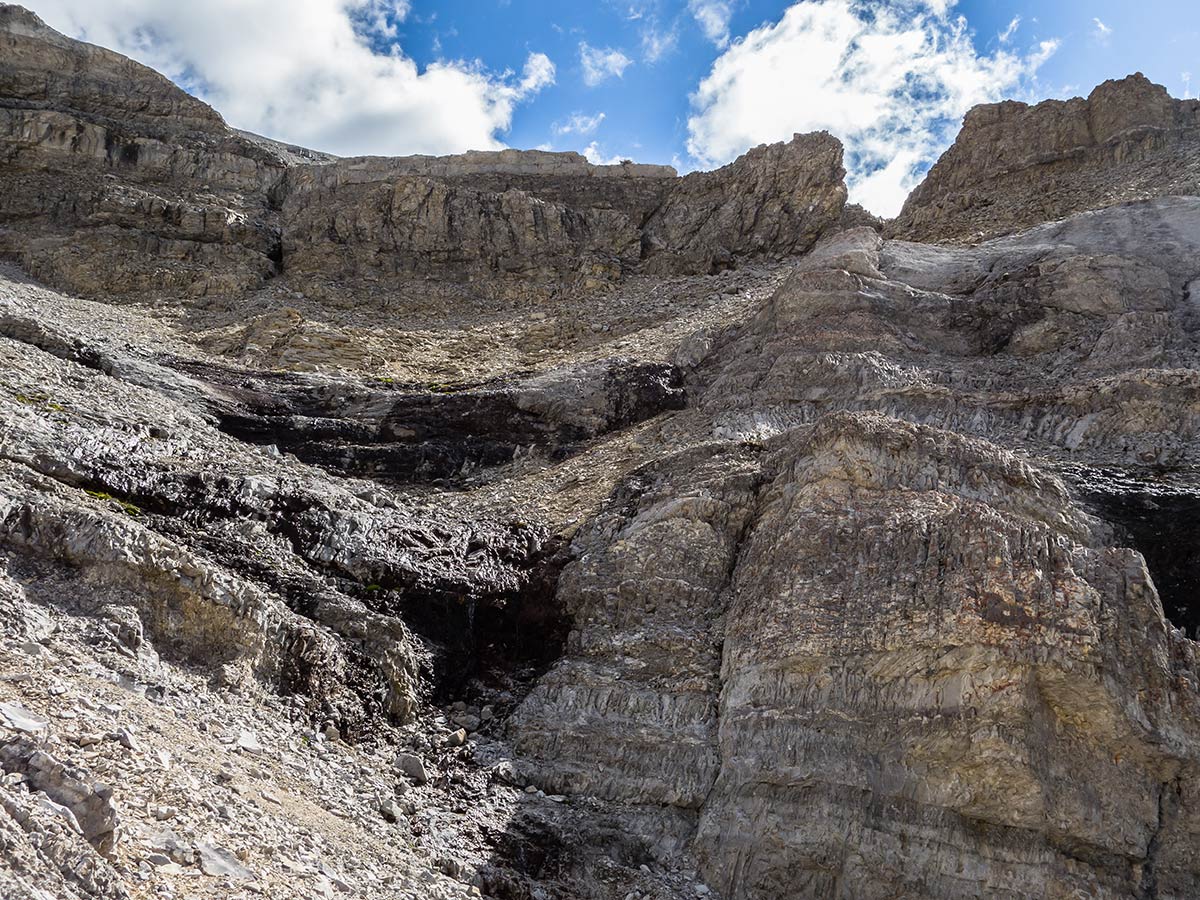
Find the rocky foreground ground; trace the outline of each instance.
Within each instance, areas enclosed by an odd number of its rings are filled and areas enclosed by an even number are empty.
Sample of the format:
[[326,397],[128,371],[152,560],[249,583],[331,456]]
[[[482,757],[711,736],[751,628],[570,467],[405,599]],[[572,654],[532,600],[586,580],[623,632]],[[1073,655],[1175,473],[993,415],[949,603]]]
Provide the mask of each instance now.
[[893,222],[847,205],[840,144],[824,133],[754,150],[722,170],[679,177],[661,166],[592,167],[577,155],[508,151],[434,159],[338,159],[229,129],[216,112],[129,59],[58,35],[21,8],[0,4],[0,342],[0,892],[18,900],[155,897],[824,898],[1193,898],[1200,886],[1200,101],[1177,101],[1139,75],[1100,86],[1085,100],[982,106]]

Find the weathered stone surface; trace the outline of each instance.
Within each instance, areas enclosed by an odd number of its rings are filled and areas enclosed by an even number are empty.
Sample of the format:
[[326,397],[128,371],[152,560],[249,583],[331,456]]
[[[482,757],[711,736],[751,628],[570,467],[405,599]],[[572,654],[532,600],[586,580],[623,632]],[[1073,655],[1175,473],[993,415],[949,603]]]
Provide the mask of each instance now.
[[240,291],[258,284],[276,272],[279,233],[266,196],[282,176],[284,161],[229,129],[217,113],[156,73],[113,52],[65,38],[21,8],[4,4],[0,13],[0,253],[19,258],[26,269],[55,284],[89,295],[164,291],[194,295]]
[[758,516],[739,562],[727,618],[720,722],[721,770],[701,820],[698,839],[709,873],[729,897],[822,896],[958,896],[975,894],[1132,896],[1142,889],[1148,866],[1157,866],[1161,883],[1194,884],[1191,866],[1171,870],[1155,857],[1159,831],[1188,831],[1186,818],[1160,818],[1160,797],[1174,791],[1180,772],[1196,768],[1197,721],[1176,711],[1196,707],[1195,672],[1187,641],[1165,626],[1150,579],[1136,553],[1103,549],[1087,519],[1071,506],[1063,486],[990,446],[881,419],[834,417],[818,421],[807,441],[782,449],[767,467],[773,478],[759,499]]
[[570,176],[506,175],[502,173],[438,178],[407,174],[404,160],[397,161],[394,173],[385,161],[375,161],[366,179],[357,160],[291,172],[284,207],[284,265],[293,281],[342,281],[341,289],[365,291],[391,289],[410,279],[429,277],[457,282],[492,279],[477,290],[501,297],[524,296],[528,281],[545,296],[557,279],[584,284],[616,280],[641,257],[639,222],[657,205],[665,179],[586,180],[578,186]]
[[577,547],[561,588],[575,618],[567,655],[535,689],[512,724],[519,748],[534,757],[541,784],[633,803],[653,802],[701,811],[696,842],[708,879],[728,897],[833,896],[924,897],[1061,895],[1136,896],[1150,879],[1185,897],[1198,877],[1191,864],[1158,848],[1194,842],[1194,823],[1174,799],[1200,763],[1200,698],[1193,644],[1168,626],[1143,562],[1133,551],[1107,549],[1106,528],[1073,505],[1063,483],[993,446],[878,416],[835,414],[767,442],[765,453],[711,454],[701,470],[688,452],[633,476]]
[[0,767],[8,773],[22,774],[29,786],[70,811],[72,828],[77,828],[84,838],[104,855],[111,855],[119,836],[119,818],[117,810],[112,801],[112,787],[91,783],[27,739],[0,743]]
[[0,789],[0,885],[5,897],[15,900],[40,900],[48,896],[70,900],[127,900],[130,896],[112,865],[71,828],[65,826],[60,816],[34,795]]
[[[134,602],[154,642],[182,657],[248,669],[286,689],[316,695],[348,723],[381,713],[410,716],[420,693],[417,672],[439,648],[452,648],[451,659],[476,639],[463,623],[429,618],[449,597],[487,604],[487,594],[512,607],[535,571],[546,533],[531,526],[430,517],[377,495],[368,483],[340,481],[271,450],[254,448],[222,433],[203,408],[229,402],[214,388],[146,358],[131,357],[103,336],[80,331],[102,305],[62,299],[57,320],[38,316],[35,309],[46,297],[1,297],[10,335],[27,335],[19,323],[37,319],[39,347],[4,337],[6,431],[0,444],[2,492],[0,522],[6,541],[79,568]],[[404,603],[411,623],[428,631],[429,648],[418,649],[391,605]],[[362,673],[350,671],[362,653],[371,661]],[[82,424],[96,417],[109,423],[96,432]],[[54,352],[89,361],[91,367],[55,356]],[[126,382],[99,370],[123,372]]]
[[757,147],[727,166],[712,172],[694,173],[680,180],[645,226],[642,242],[649,270],[659,273],[710,273],[734,265],[740,257],[780,258],[805,252],[823,233],[836,229],[846,202],[841,142],[824,132],[796,136],[789,142]]
[[614,898],[1175,898],[1200,894],[1200,673],[1196,652],[1200,574],[1200,198],[1191,195],[1196,111],[1139,78],[1102,86],[1086,102],[982,108],[891,230],[845,202],[840,144],[820,133],[757,149],[722,170],[683,177],[658,167],[593,167],[577,155],[506,151],[437,158],[339,160],[238,132],[149,70],[51,32],[27,12],[3,6],[0,25],[0,248],[42,277],[95,297],[76,300],[0,268],[0,892],[16,897],[121,898],[132,894],[407,897]]
[[1091,459],[1130,465],[1194,465],[1197,418],[1196,325],[1187,290],[1200,240],[1200,199],[1177,198],[1095,212],[973,248],[954,249],[899,242],[873,243],[869,232],[847,232],[815,250],[768,303],[744,324],[714,338],[689,390],[713,417],[717,434],[729,437],[767,437],[836,409],[867,409],[1058,455],[1087,453]]
[[365,386],[357,382],[297,375],[275,376],[177,360],[171,363],[221,387],[208,406],[220,419],[220,429],[243,440],[272,445],[328,469],[402,482],[464,476],[475,470],[511,462],[515,456],[566,456],[590,439],[685,404],[681,374],[676,367],[617,358],[530,377],[450,390],[416,392],[381,384]]
[[729,580],[752,509],[759,476],[755,452],[720,446],[703,446],[636,471],[573,546],[575,558],[560,577],[559,598],[574,624],[566,645],[568,656],[543,677],[521,709],[513,725],[517,749],[540,760],[533,770],[548,789],[594,794],[607,799],[700,809],[717,773],[716,735],[721,641],[714,624],[724,614]]
[[324,297],[334,284],[365,299],[429,277],[492,300],[529,301],[618,282],[645,263],[655,273],[706,273],[751,258],[779,258],[805,249],[839,221],[845,199],[840,145],[826,134],[757,149],[723,170],[678,179],[670,166],[593,166],[578,155],[509,150],[449,157],[367,158],[336,161],[228,129],[218,114],[155,73],[112,52],[64,38],[18,7],[5,6],[0,26],[7,55],[0,65],[0,158],[5,162],[0,210],[0,249],[40,278],[90,297],[158,292],[195,297],[237,296],[286,271],[291,285]]
[[[867,228],[829,237],[798,262],[790,279],[745,321],[680,352],[693,368],[687,392],[724,445],[667,458],[630,476],[591,527],[576,538],[559,590],[574,624],[564,657],[530,694],[510,726],[540,784],[635,804],[649,800],[698,814],[695,843],[709,881],[729,897],[830,896],[990,896],[1136,896],[1155,884],[1167,896],[1187,896],[1200,875],[1172,849],[1196,842],[1195,818],[1178,800],[1200,759],[1195,645],[1163,618],[1163,604],[1141,558],[1080,507],[1056,476],[964,431],[1038,456],[1046,467],[1086,457],[1130,474],[1123,491],[1150,499],[1147,462],[1194,474],[1197,344],[1188,292],[1200,233],[1200,200],[1176,198],[1103,210],[968,249],[886,242]],[[1165,557],[1156,540],[1173,540],[1134,516],[1112,518],[1134,523],[1172,592],[1168,608],[1177,624],[1191,623],[1191,598],[1177,586],[1190,556]],[[1095,477],[1063,466],[1082,489]]]
[[284,267],[292,274],[384,289],[416,276],[462,281],[488,280],[477,288],[505,299],[531,297],[543,300],[555,290],[585,288],[613,281],[638,268],[660,274],[704,274],[736,265],[739,260],[783,257],[803,251],[839,222],[846,195],[841,144],[827,134],[798,136],[790,143],[759,147],[721,170],[678,178],[662,171],[636,172],[621,178],[595,178],[596,169],[580,161],[531,151],[528,160],[515,156],[482,164],[480,154],[464,163],[458,156],[439,163],[427,158],[344,160],[331,165],[291,170],[284,207]]
[[412,175],[437,178],[471,176],[526,176],[596,178],[676,178],[677,171],[669,166],[637,164],[630,162],[607,165],[594,165],[579,153],[505,149],[497,151],[472,151],[452,156],[362,157],[343,160],[336,168],[338,184],[350,182],[365,183],[402,175]]
[[0,77],[0,95],[11,101],[22,101],[37,109],[62,105],[84,114],[162,129],[163,135],[195,131],[221,135],[225,131],[223,119],[213,109],[180,89],[152,70],[111,50],[67,38],[47,27],[36,15],[18,5],[0,5],[0,27],[3,31],[5,52]]
[[1044,101],[1032,107],[1013,100],[976,107],[967,114],[959,137],[909,197],[900,215],[886,227],[890,235],[913,240],[975,241],[1016,231],[1079,212],[1134,200],[1200,193],[1200,100],[1173,100],[1164,89],[1138,73],[1122,80],[1104,82],[1085,99]]

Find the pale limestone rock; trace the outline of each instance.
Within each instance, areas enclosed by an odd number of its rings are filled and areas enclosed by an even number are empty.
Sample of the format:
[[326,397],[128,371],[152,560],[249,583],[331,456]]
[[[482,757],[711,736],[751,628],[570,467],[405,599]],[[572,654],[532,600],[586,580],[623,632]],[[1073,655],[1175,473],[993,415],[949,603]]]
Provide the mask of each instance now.
[[[515,151],[344,161],[228,129],[216,113],[140,65],[53,33],[26,11],[0,5],[0,248],[42,277],[95,297],[75,300],[0,269],[0,611],[5,721],[32,730],[0,751],[0,894],[112,900],[161,888],[254,890],[272,896],[456,897],[857,898],[1185,898],[1200,894],[1200,693],[1195,586],[1200,536],[1200,201],[1194,192],[1196,108],[1137,78],[1100,86],[1087,101],[981,107],[890,232],[956,240],[958,247],[883,238],[879,221],[846,204],[840,144],[823,133],[755,149],[720,171],[678,177],[666,167],[592,167],[579,155]],[[117,836],[114,800],[85,773],[91,764],[121,776],[149,833]],[[383,373],[473,333],[449,365],[421,363],[410,381]],[[375,338],[404,318],[403,341]]]
[[975,107],[966,116],[960,136],[908,198],[900,215],[886,226],[889,235],[915,240],[974,241],[1016,231],[1079,212],[1129,201],[1171,195],[1200,194],[1200,100],[1177,100],[1139,73],[1121,80],[1104,82],[1085,99],[1045,101],[1033,106],[1011,100]]

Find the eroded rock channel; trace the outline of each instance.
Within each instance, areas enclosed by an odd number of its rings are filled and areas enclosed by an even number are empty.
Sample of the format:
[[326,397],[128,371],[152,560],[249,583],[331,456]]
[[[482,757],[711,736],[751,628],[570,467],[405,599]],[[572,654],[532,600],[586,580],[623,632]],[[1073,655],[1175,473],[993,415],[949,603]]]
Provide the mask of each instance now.
[[215,387],[210,405],[223,431],[239,439],[293,453],[301,460],[335,472],[400,482],[458,482],[476,470],[499,466],[525,454],[558,459],[578,451],[591,439],[685,405],[681,371],[676,366],[610,358],[572,368],[464,386],[395,385],[389,381],[372,383],[233,370],[182,360],[167,360],[166,364]]

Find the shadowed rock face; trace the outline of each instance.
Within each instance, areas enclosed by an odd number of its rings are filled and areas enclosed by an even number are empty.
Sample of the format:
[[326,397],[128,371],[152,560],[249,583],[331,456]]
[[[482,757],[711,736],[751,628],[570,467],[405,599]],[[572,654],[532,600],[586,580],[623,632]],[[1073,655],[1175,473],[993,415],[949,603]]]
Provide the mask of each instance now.
[[[228,129],[216,113],[140,65],[53,33],[27,11],[0,5],[0,248],[40,278],[91,296],[79,300],[0,267],[0,768],[0,894],[89,900],[214,887],[216,864],[265,896],[307,898],[339,876],[354,896],[468,898],[472,883],[499,898],[1070,898],[1183,900],[1200,894],[1200,670],[1194,636],[1200,600],[1200,197],[1193,196],[1195,110],[1138,77],[1099,87],[1086,102],[981,107],[890,230],[846,205],[839,143],[823,133],[753,150],[722,170],[679,177],[660,167],[592,167],[578,155],[512,151],[439,158],[337,160]],[[116,714],[135,729],[99,745],[84,730]],[[176,847],[185,832],[217,836],[242,852]],[[72,693],[97,681],[124,692],[118,704]],[[139,739],[178,758],[148,768]],[[509,354],[521,318],[533,351]]]
[[1076,475],[1084,497],[1101,517],[1114,525],[1120,538],[1142,554],[1152,575],[1168,620],[1194,640],[1200,640],[1200,537],[1200,503],[1191,480],[1170,472],[1129,473],[1118,470],[1085,470]]
[[216,112],[149,69],[112,52],[62,37],[22,8],[0,6],[0,179],[0,252],[18,258],[27,270],[68,289],[91,295],[161,291],[193,296],[216,292],[237,292],[261,283],[276,272],[279,232],[266,196],[282,176],[285,161],[230,130]]
[[290,171],[284,208],[284,267],[296,277],[337,281],[346,289],[359,292],[396,288],[416,278],[432,277],[457,282],[486,281],[480,289],[504,301],[539,300],[555,292],[601,287],[637,270],[661,274],[711,274],[748,259],[778,259],[807,249],[839,220],[846,198],[841,144],[825,133],[756,149],[721,170],[676,178],[655,170],[597,177],[603,167],[545,158],[564,154],[539,154],[527,165],[499,164],[490,172],[475,164],[423,165],[412,175],[404,161],[351,160]]
[[166,364],[194,375],[217,388],[208,404],[223,431],[245,441],[274,446],[310,463],[337,472],[396,482],[423,482],[464,477],[474,469],[498,466],[519,456],[566,457],[591,439],[685,404],[681,373],[676,367],[617,359],[567,370],[460,389],[410,391],[378,382],[372,385],[351,380],[246,372],[175,358]]
[[1085,99],[1043,102],[1034,106],[1012,101],[975,107],[966,117],[960,135],[907,200],[899,216],[887,226],[889,235],[914,240],[974,241],[1008,233],[1080,212],[1128,201],[1171,195],[1200,194],[1200,100],[1175,100],[1140,73],[1100,85]]

